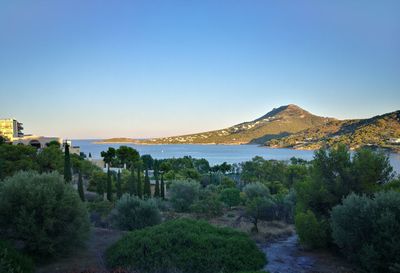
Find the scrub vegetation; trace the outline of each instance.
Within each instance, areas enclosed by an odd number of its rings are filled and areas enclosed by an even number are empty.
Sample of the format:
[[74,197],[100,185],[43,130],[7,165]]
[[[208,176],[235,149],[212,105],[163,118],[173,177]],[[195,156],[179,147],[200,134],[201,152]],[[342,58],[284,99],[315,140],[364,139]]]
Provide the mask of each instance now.
[[[295,229],[301,244],[308,249],[318,249],[342,255],[358,268],[367,272],[397,272],[399,264],[400,180],[392,170],[385,153],[368,149],[359,149],[353,153],[344,145],[317,150],[313,160],[309,161],[293,158],[287,161],[268,160],[258,157],[240,164],[223,164],[211,166],[207,160],[188,157],[156,160],[149,155],[141,155],[131,147],[121,146],[117,149],[110,148],[101,154],[108,168],[101,169],[85,159],[85,155],[65,154],[59,145],[54,144],[41,150],[30,147],[1,143],[0,148],[0,227],[0,268],[5,272],[32,272],[35,265],[42,272],[54,272],[54,268],[42,271],[51,262],[62,268],[60,264],[69,257],[82,262],[77,272],[102,272],[113,269],[138,272],[239,272],[262,270],[268,260],[256,245],[287,235]],[[87,265],[105,255],[106,260],[93,270]],[[101,234],[108,234],[110,241]],[[73,268],[70,263],[64,268]]]

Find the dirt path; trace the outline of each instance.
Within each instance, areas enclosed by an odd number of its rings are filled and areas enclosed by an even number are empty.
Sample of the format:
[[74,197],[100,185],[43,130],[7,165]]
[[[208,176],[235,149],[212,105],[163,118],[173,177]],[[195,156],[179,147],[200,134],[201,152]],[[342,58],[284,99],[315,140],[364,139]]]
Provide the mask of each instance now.
[[266,254],[268,259],[268,263],[264,269],[272,273],[346,273],[354,272],[350,265],[341,259],[333,256],[330,253],[322,251],[306,251],[301,249],[298,244],[297,235],[292,235],[287,238],[275,241],[262,247],[262,249]]
[[120,238],[124,234],[121,231],[98,228],[93,228],[90,239],[87,243],[87,247],[72,254],[69,257],[60,259],[53,263],[37,268],[36,273],[79,273],[85,270],[92,272],[105,272],[106,270],[103,256],[106,249]]

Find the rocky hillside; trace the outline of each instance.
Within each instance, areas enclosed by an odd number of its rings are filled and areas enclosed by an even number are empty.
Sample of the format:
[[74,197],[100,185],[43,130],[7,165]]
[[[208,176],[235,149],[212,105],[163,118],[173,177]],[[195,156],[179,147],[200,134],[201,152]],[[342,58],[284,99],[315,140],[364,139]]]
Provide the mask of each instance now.
[[351,120],[333,120],[325,124],[310,128],[283,138],[270,140],[266,142],[267,146],[280,148],[315,149],[319,148],[324,145],[332,146],[338,143],[342,143],[347,145],[352,148],[357,148],[361,146],[377,146],[398,149],[399,145],[395,141],[400,138],[400,110],[367,119]]
[[264,143],[269,140],[279,138],[310,128],[326,124],[328,122],[334,121],[334,119],[317,116],[310,113],[295,105],[291,104],[274,109],[263,116],[252,121],[238,124],[225,129],[205,132],[201,133],[153,139],[139,141],[144,144],[233,144]]

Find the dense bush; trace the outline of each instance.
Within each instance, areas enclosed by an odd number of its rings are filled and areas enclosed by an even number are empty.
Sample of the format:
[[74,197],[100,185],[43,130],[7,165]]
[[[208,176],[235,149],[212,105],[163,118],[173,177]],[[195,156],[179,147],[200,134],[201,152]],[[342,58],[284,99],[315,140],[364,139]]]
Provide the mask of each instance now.
[[20,172],[4,180],[0,188],[0,233],[7,239],[22,241],[24,244],[25,250],[35,255],[45,257],[56,255],[67,250],[71,247],[80,244],[87,237],[90,227],[86,207],[81,201],[76,191],[71,186],[64,183],[63,177],[56,173],[39,174],[35,172]]
[[389,191],[378,193],[372,198],[353,194],[344,199],[342,204],[333,208],[331,217],[332,221],[332,236],[336,244],[341,248],[343,252],[350,260],[359,264],[365,271],[372,272],[388,272],[397,268],[400,263],[400,192]]
[[272,199],[271,198],[263,197],[256,197],[246,201],[246,217],[250,219],[250,220],[254,225],[252,231],[257,232],[258,232],[258,222],[261,220],[267,221],[271,221],[274,220],[274,203]]
[[142,272],[172,272],[172,271],[197,273],[234,272],[246,270],[260,270],[266,262],[265,255],[261,252],[253,241],[245,234],[229,228],[219,228],[202,221],[198,221],[183,219],[167,222],[156,226],[129,233],[114,245],[107,250],[106,256],[108,264],[113,268],[120,267],[127,269],[131,269]]
[[117,202],[114,210],[111,217],[112,221],[117,228],[124,230],[129,230],[140,229],[149,226],[155,225],[161,223],[161,215],[156,202],[151,199],[143,200],[135,196],[131,196],[125,193]]
[[199,200],[193,203],[191,207],[190,206],[191,211],[196,213],[201,214],[207,217],[213,217],[218,216],[222,214],[223,205],[216,196],[211,196],[205,199]]
[[39,169],[36,158],[37,156],[37,149],[29,145],[14,145],[4,144],[0,146],[0,180],[12,175],[18,171],[37,170]]
[[296,231],[299,237],[300,242],[308,247],[313,248],[319,248],[327,246],[329,228],[328,230],[327,226],[327,222],[320,222],[316,217],[312,211],[309,210],[305,212],[301,212],[297,213],[295,217],[295,221]]
[[111,212],[114,207],[114,203],[107,200],[99,199],[91,202],[87,202],[87,206],[90,213],[95,213],[99,214],[102,218],[106,218]]
[[[307,221],[296,221],[297,232],[301,240],[310,246],[320,247],[327,243],[332,245],[331,230],[329,223],[331,211],[333,207],[341,203],[342,199],[353,192],[371,194],[393,178],[392,168],[386,155],[381,153],[363,149],[356,151],[352,156],[349,150],[343,145],[338,145],[337,147],[329,149],[321,149],[315,152],[314,159],[310,168],[310,177],[302,181],[298,181],[294,186],[296,190],[296,210],[299,214],[298,219],[310,218],[312,224],[313,233],[307,227]],[[326,238],[326,241],[318,239],[321,237]],[[317,230],[319,226],[323,230]]]
[[220,194],[220,200],[224,203],[229,207],[236,206],[240,204],[241,200],[240,194],[240,190],[239,190],[235,188],[225,188],[227,189],[223,189]]
[[25,256],[20,253],[7,243],[4,241],[0,241],[0,273],[29,273],[33,272],[34,268],[33,263],[31,259]]
[[243,191],[246,197],[246,199],[250,200],[256,198],[261,197],[259,198],[269,197],[270,195],[270,193],[268,187],[261,183],[253,183],[246,185],[243,189]]
[[280,220],[284,221],[288,223],[293,223],[294,221],[294,213],[296,201],[296,198],[295,193],[292,189],[289,193],[285,194],[278,194],[273,196],[274,206],[274,216],[276,220]]
[[199,195],[200,185],[197,181],[176,181],[172,182],[169,190],[170,198],[171,203],[174,209],[179,212],[184,212],[189,211],[191,205],[198,199]]

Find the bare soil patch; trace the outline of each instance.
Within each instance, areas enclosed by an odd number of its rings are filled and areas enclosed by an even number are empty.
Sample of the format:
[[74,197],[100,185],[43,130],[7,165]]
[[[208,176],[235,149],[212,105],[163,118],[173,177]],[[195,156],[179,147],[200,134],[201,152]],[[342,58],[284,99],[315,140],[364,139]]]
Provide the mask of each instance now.
[[107,269],[105,265],[104,256],[105,250],[116,241],[121,238],[124,232],[117,230],[98,228],[93,228],[91,236],[87,243],[85,248],[76,251],[65,258],[58,259],[53,263],[38,267],[36,273],[79,273],[87,272],[94,273],[107,272]]

